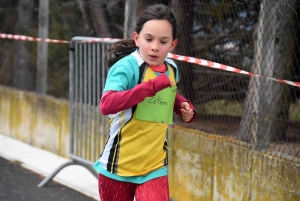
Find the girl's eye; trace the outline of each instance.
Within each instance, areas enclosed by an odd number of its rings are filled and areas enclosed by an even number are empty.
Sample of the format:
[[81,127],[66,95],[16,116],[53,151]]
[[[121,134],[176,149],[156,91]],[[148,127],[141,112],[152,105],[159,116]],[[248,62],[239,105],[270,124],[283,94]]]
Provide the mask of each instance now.
[[146,39],[147,42],[151,42],[153,40],[151,39]]
[[162,41],[161,40],[161,44],[166,44],[168,42]]

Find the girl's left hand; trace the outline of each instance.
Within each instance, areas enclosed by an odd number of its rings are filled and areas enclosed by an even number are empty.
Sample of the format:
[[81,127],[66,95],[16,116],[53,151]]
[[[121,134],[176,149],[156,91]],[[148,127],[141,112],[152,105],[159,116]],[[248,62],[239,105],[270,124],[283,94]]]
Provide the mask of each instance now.
[[181,108],[180,111],[181,109],[182,119],[186,122],[188,122],[193,118],[194,114],[194,110],[190,108],[190,106],[188,102],[184,102],[181,104]]

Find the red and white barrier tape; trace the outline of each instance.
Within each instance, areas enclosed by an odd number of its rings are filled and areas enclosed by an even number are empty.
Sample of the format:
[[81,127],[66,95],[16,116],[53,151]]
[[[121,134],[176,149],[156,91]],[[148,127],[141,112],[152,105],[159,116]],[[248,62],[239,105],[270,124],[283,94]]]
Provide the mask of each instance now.
[[[268,79],[276,81],[282,83],[298,87],[300,87],[300,82],[295,82],[287,80],[258,75],[253,73],[242,70],[229,66],[210,61],[192,57],[187,56],[183,56],[170,53],[168,53],[167,57],[170,58],[177,60],[195,64],[198,65],[204,66],[227,71],[245,75],[259,77]],[[0,38],[5,39],[23,40],[26,41],[37,41],[53,43],[60,43],[69,44],[70,42],[71,41],[59,40],[51,39],[39,38],[35,38],[27,36],[21,35],[16,35],[0,33]],[[122,39],[106,38],[100,38],[98,39],[94,39],[83,41],[81,42],[89,43],[107,41],[117,42],[118,41]]]
[[116,42],[121,40],[122,39],[107,38],[97,38],[99,39],[95,39],[80,41],[83,43],[88,43],[101,42],[105,41]]
[[0,38],[7,39],[19,40],[30,41],[44,42],[55,43],[60,43],[69,44],[70,42],[71,41],[59,40],[53,39],[37,38],[21,35],[16,35],[0,33]]
[[170,53],[166,56],[169,58],[171,58],[177,60],[195,64],[199,65],[213,68],[227,71],[246,75],[259,77],[268,79],[276,81],[282,83],[298,87],[300,87],[300,82],[296,82],[274,78],[259,75],[255,74],[229,66],[210,61],[192,57],[178,55]]

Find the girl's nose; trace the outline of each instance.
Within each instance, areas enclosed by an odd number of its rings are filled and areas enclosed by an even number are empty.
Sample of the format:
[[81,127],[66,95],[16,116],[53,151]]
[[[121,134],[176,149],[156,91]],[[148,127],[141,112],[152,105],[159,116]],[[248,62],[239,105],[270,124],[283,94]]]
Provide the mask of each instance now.
[[159,49],[159,43],[155,41],[152,43],[151,50],[154,51],[158,51]]

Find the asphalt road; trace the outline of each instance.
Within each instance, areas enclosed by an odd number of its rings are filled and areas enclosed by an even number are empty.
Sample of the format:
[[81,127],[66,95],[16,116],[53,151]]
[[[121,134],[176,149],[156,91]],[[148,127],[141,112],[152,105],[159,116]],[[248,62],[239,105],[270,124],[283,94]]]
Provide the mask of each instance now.
[[68,201],[94,201],[96,200],[72,189],[58,183],[52,180],[44,187],[36,187],[44,178],[44,177],[36,173],[24,168],[17,162],[12,162],[0,157],[0,201],[61,201],[59,200]]

